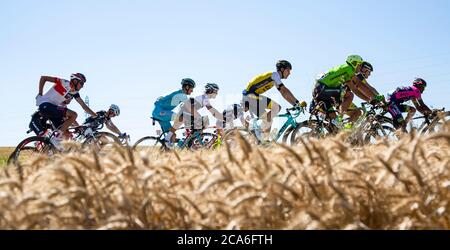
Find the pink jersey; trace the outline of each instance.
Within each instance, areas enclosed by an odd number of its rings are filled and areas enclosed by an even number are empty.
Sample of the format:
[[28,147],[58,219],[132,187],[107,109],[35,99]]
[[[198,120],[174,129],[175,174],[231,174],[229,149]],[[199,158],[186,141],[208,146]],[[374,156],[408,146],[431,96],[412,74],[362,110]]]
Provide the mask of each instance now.
[[59,106],[65,106],[69,104],[73,98],[75,98],[79,97],[79,93],[76,91],[71,92],[70,89],[70,81],[63,79],[57,78],[55,83],[54,86],[41,97],[37,100],[37,106],[39,106],[44,103],[50,103]]
[[412,87],[400,87],[388,94],[388,101],[391,102],[401,103],[406,102],[412,100],[416,100],[421,99],[421,94],[420,90],[416,87],[414,86],[410,86]]

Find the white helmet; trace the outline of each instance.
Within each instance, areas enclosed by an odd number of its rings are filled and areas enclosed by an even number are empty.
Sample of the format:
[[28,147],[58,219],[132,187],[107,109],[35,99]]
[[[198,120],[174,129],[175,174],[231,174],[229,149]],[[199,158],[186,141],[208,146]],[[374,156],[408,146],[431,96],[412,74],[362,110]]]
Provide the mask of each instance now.
[[113,104],[110,106],[110,110],[112,110],[116,116],[119,116],[120,114],[120,109],[117,105]]
[[207,85],[206,83],[205,90],[208,91],[219,91],[219,86],[217,84],[213,83],[208,83]]

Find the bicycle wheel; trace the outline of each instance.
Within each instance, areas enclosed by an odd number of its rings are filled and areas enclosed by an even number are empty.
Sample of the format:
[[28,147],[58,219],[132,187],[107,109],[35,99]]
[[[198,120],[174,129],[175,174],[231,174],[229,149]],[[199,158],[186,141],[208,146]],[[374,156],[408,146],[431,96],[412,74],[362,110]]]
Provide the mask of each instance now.
[[187,145],[190,150],[208,149],[211,148],[214,143],[217,139],[217,135],[216,135],[212,133],[199,133],[201,134],[194,135],[189,138],[186,145]]
[[91,148],[94,150],[99,151],[112,148],[113,146],[111,145],[116,144],[121,145],[121,143],[118,137],[111,133],[107,132],[97,132],[93,135],[94,136],[87,139],[82,144],[83,148]]
[[436,132],[440,131],[444,129],[446,124],[448,125],[450,122],[450,111],[446,111],[448,112],[443,112],[433,119],[431,123],[424,127],[421,132],[423,134]]
[[385,124],[375,123],[370,126],[364,133],[363,131],[363,137],[364,139],[363,144],[368,145],[366,144],[374,143],[381,138],[389,140],[397,140],[398,138],[396,134],[396,129],[390,126]]
[[287,144],[291,142],[291,141],[289,137],[290,136],[292,135],[292,132],[296,129],[292,126],[291,126],[287,129],[286,130],[282,136],[282,142],[283,144]]
[[165,142],[162,140],[160,138],[151,136],[147,136],[140,139],[133,145],[133,150],[138,150],[136,149],[143,150],[152,150],[156,149],[160,150],[164,150],[166,149]]
[[226,131],[224,136],[223,141],[227,144],[232,148],[238,146],[239,146],[239,142],[237,140],[237,135],[238,133],[248,142],[253,145],[257,145],[260,144],[260,143],[255,134],[251,131],[245,128],[237,128],[230,130]]
[[29,165],[36,156],[43,155],[51,156],[57,153],[56,149],[53,145],[48,138],[33,136],[35,137],[30,137],[24,140],[20,143],[18,145],[10,156],[8,160],[8,164],[11,164],[23,166]]
[[292,131],[290,141],[291,141],[291,145],[295,145],[299,143],[300,142],[300,138],[314,138],[321,139],[332,133],[324,126],[324,124],[316,120],[310,120],[299,123],[296,128]]

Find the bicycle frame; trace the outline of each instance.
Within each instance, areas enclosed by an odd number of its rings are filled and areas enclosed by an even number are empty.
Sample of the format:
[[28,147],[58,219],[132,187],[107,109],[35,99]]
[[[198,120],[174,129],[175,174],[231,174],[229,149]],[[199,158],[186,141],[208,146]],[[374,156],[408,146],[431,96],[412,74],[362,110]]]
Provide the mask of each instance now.
[[[430,120],[429,116],[422,116],[411,119],[414,120],[425,119],[417,129],[420,133],[424,133],[427,131],[429,126],[433,125],[433,128],[439,120],[439,114],[438,114]],[[439,112],[437,113],[444,112],[445,112],[445,108],[441,108],[443,109],[436,109],[433,111]],[[426,127],[427,129],[425,129]]]
[[[283,118],[287,118],[287,119],[281,128],[278,132],[274,140],[274,141],[278,141],[289,127],[293,127],[295,129],[298,125],[296,120],[300,115],[302,112],[303,111],[292,109],[286,109],[286,113],[284,114],[278,115],[277,117]],[[292,114],[291,111],[295,111],[294,110],[296,111]]]

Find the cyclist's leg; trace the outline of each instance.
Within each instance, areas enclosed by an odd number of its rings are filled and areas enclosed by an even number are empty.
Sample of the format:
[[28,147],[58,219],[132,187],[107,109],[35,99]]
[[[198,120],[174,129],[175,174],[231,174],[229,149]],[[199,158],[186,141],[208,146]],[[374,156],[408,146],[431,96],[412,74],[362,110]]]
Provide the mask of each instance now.
[[77,117],[77,113],[62,106],[58,106],[50,103],[44,103],[39,106],[39,109],[44,116],[48,117],[56,128],[59,128],[60,131],[63,132],[66,137],[68,136],[68,132],[67,130],[70,125],[75,122]]
[[168,140],[170,138],[175,134],[170,134],[169,130],[170,131],[172,131],[172,126],[171,121],[174,114],[171,110],[165,110],[157,106],[155,106],[155,108],[153,112],[152,111],[152,116],[157,119],[163,133],[165,133],[169,132],[166,139]]
[[65,120],[63,124],[61,125],[60,130],[61,131],[64,133],[65,137],[65,138],[69,138],[70,136],[68,129],[72,124],[76,124],[77,114],[76,112],[69,109],[67,109],[65,115]]
[[339,88],[330,88],[325,85],[318,83],[315,88],[314,93],[316,98],[315,98],[317,103],[322,102],[324,103],[324,107],[325,111],[327,114],[331,119],[335,119],[336,117],[336,110],[335,112],[334,106],[338,105],[339,103],[341,93],[341,89]]
[[184,122],[184,117],[185,117],[182,110],[181,109],[178,113],[173,116],[174,124],[168,129],[168,133],[167,138],[170,138],[171,143],[176,141],[176,132],[181,126]]
[[340,104],[340,109],[339,111],[341,115],[347,114],[347,112],[352,103],[354,98],[354,94],[350,91],[346,91],[344,95],[344,99],[341,105]]
[[172,127],[172,125],[170,121],[166,121],[160,120],[158,122],[161,128],[163,133],[165,133],[169,131]]
[[399,107],[398,107],[399,105],[394,102],[392,102],[388,104],[388,111],[391,115],[393,119],[393,124],[395,128],[397,130],[401,128],[404,130],[403,127],[404,122],[405,122],[401,111]]
[[406,118],[405,119],[405,126],[409,123],[414,116],[416,112],[416,108],[411,106],[405,105],[399,105],[399,108],[401,112],[406,112],[408,113]]
[[260,116],[258,105],[259,105],[258,101],[258,97],[254,95],[244,95],[242,101],[245,107],[248,107],[248,111],[253,115],[259,118]]
[[350,122],[354,122],[362,115],[362,111],[353,103],[351,103],[347,110],[347,113],[346,113],[350,118]]
[[[281,106],[277,103],[269,98],[264,96],[261,96],[261,100],[259,101],[263,104],[259,106],[265,107],[263,108],[265,109],[269,109],[269,113],[268,111],[263,118],[262,129],[263,127],[263,132],[268,133],[271,131],[272,121],[273,123],[273,118],[277,116],[281,110]],[[266,122],[266,125],[263,124]]]

